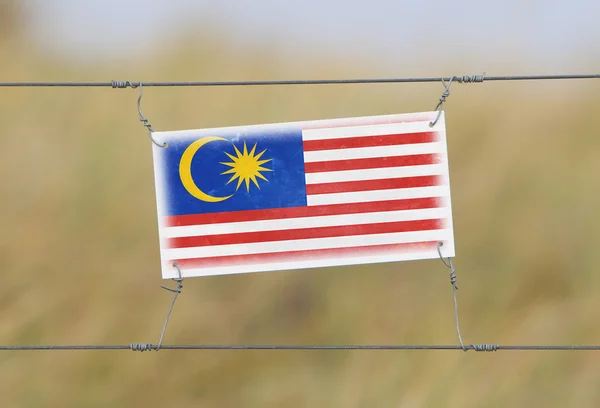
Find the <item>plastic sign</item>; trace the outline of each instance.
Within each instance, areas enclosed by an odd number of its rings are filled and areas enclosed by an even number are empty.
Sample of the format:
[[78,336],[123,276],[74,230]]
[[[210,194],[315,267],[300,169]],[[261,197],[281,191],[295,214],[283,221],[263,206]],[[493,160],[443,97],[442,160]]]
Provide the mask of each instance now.
[[443,241],[443,257],[454,257],[454,243],[444,114],[432,128],[429,123],[437,117],[437,112],[422,113],[195,130],[156,132],[152,136],[160,143],[167,142],[166,148],[153,146],[162,272],[163,279],[178,277],[175,261],[185,277],[284,270],[437,258],[437,243]]

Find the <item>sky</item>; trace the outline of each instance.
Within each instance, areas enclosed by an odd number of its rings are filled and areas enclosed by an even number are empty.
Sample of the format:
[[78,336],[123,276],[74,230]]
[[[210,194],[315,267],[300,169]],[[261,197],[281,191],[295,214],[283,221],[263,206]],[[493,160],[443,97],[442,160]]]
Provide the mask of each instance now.
[[151,51],[153,47],[168,44],[190,30],[200,30],[207,27],[223,35],[237,46],[245,48],[266,43],[277,51],[293,58],[305,50],[343,56],[364,55],[397,66],[414,67],[416,60],[429,62],[459,56],[467,58],[474,74],[488,66],[497,66],[507,59],[518,57],[524,68],[550,73],[585,69],[598,72],[598,45],[600,41],[600,2],[596,0],[508,0],[492,2],[472,1],[332,0],[237,0],[94,0],[23,0],[34,28],[32,35],[41,48],[77,59],[91,59],[117,55],[121,58]]

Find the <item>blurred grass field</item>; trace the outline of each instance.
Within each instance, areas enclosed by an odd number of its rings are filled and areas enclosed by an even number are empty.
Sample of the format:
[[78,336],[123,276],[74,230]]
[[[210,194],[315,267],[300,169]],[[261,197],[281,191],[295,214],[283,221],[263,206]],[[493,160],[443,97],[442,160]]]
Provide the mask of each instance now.
[[[73,88],[3,88],[0,92],[0,262],[4,271],[0,294],[0,344],[124,344],[157,341],[171,296],[161,289],[151,144],[136,115],[137,90]],[[466,343],[535,344],[600,344],[600,250],[600,220],[600,156],[598,83],[593,81],[455,84],[446,106],[459,287],[462,334]],[[600,354],[592,352],[553,352],[263,351],[57,352],[0,352],[0,402],[5,407],[138,407],[168,406],[189,407],[483,407],[594,407],[600,405]],[[168,344],[247,344],[456,344],[449,271],[438,260],[405,263],[188,279],[177,303],[164,342]],[[441,84],[409,85],[195,88],[145,88],[142,110],[157,131],[424,111],[434,108],[442,89]],[[267,49],[232,52],[213,35],[205,40],[190,40],[135,63],[117,61],[77,66],[29,48],[6,18],[0,21],[0,80],[216,80],[376,76],[377,68],[357,58],[356,64],[324,58],[312,66],[288,67]],[[458,64],[436,67],[445,75]]]

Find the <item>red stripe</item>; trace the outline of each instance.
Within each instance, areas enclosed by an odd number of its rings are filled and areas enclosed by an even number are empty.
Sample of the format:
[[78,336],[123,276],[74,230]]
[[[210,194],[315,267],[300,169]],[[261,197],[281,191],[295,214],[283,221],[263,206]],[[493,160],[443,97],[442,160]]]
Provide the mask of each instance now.
[[164,227],[168,227],[213,224],[236,222],[294,218],[331,215],[353,214],[379,212],[444,207],[444,198],[438,197],[392,200],[376,202],[368,202],[295,207],[231,212],[196,214],[163,217]]
[[425,220],[385,222],[373,224],[364,224],[309,228],[238,233],[198,236],[165,239],[165,246],[170,249],[177,248],[197,247],[264,242],[270,242],[319,238],[380,234],[443,229],[444,219],[429,219]]
[[411,177],[384,179],[370,180],[329,183],[306,185],[307,195],[335,193],[365,191],[411,188],[434,186],[441,185],[442,181],[441,176],[418,176]]
[[305,163],[305,173],[310,173],[351,170],[381,168],[426,165],[441,163],[443,159],[441,154],[421,154],[417,155],[395,156],[376,158],[370,158],[346,160],[338,160],[330,161]]
[[419,133],[395,134],[391,134],[371,136],[363,136],[333,139],[313,140],[307,140],[303,142],[303,147],[304,151],[311,151],[328,150],[350,148],[356,148],[380,146],[401,145],[407,144],[428,143],[437,141],[437,132],[421,132]]
[[252,254],[242,255],[219,256],[206,258],[197,258],[169,261],[169,265],[176,261],[180,267],[184,269],[243,265],[310,260],[320,260],[330,258],[336,258],[336,259],[360,256],[384,255],[394,253],[399,253],[435,250],[438,241],[430,241],[426,242],[377,245],[354,247],[324,249],[312,250],[290,251],[271,253]]

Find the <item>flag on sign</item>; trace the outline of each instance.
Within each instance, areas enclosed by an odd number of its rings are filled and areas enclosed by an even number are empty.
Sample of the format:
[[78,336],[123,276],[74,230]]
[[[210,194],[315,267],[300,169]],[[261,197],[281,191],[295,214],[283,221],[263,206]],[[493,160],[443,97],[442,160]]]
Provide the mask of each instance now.
[[454,256],[454,244],[444,114],[433,128],[428,125],[438,112],[421,113],[184,131],[154,132],[154,138],[169,145],[165,148],[153,146],[162,269],[163,279],[178,277],[172,263],[177,262],[184,277],[297,269],[437,258],[437,242],[443,242],[443,256]]

